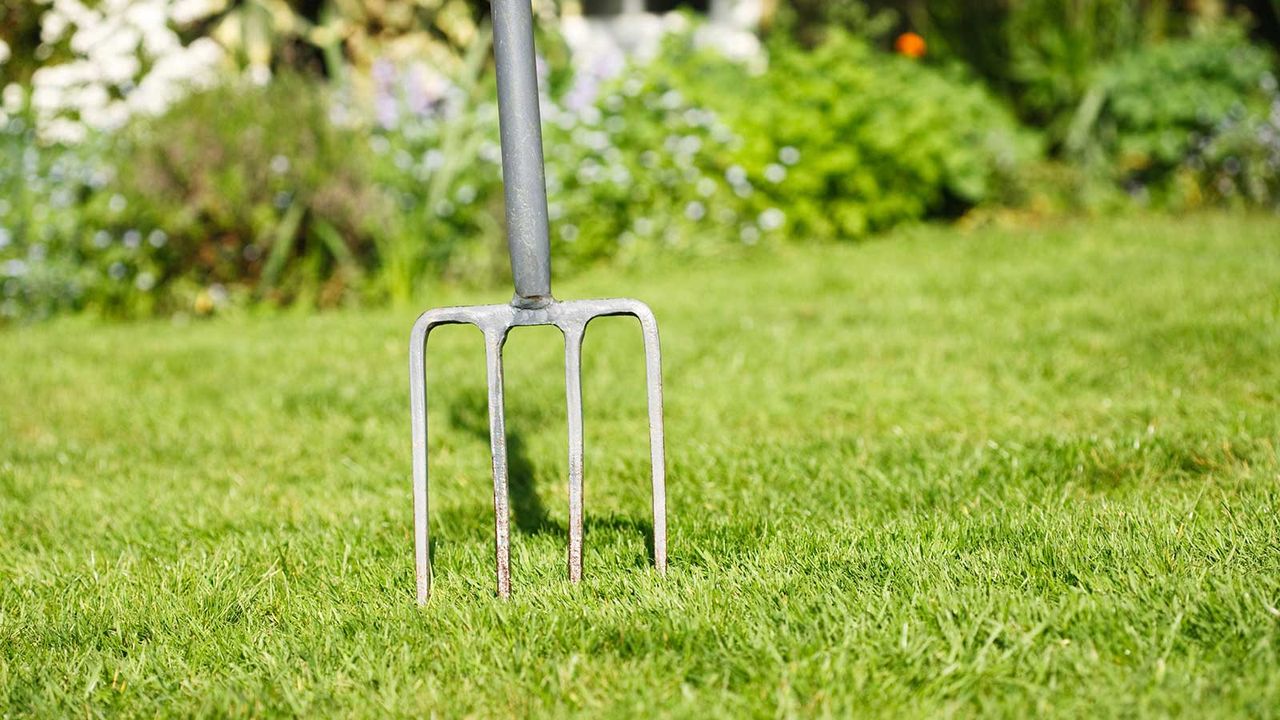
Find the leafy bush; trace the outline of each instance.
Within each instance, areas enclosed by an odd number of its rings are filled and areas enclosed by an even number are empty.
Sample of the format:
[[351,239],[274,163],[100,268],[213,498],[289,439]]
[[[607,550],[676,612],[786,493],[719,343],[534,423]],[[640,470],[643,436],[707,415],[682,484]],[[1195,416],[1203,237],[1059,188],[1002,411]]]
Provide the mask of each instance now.
[[862,0],[791,0],[778,5],[768,28],[771,33],[780,33],[807,47],[819,45],[827,39],[832,32],[848,32],[868,39],[879,40],[885,38],[900,20],[900,8],[892,7],[901,3],[873,3]]
[[752,179],[740,164],[742,138],[718,114],[686,97],[667,74],[653,67],[641,67],[603,85],[596,102],[577,109],[556,102],[546,107],[547,177],[557,266],[574,267],[613,256],[624,260],[652,252],[711,253],[729,243],[753,244],[780,230],[782,226],[754,209]]
[[326,306],[358,296],[364,269],[377,266],[374,237],[395,227],[391,203],[373,182],[361,134],[330,122],[336,107],[314,83],[285,76],[264,87],[231,84],[187,97],[162,116],[137,120],[114,137],[91,136],[90,141],[76,146],[40,145],[27,115],[9,119],[1,135],[9,160],[0,171],[0,266],[1,314],[9,319],[40,317],[60,311],[87,309],[114,316],[180,311],[209,312],[240,297],[277,302],[303,301]]
[[[90,308],[113,314],[185,310],[206,312],[238,298],[326,305],[361,296],[405,300],[435,277],[496,279],[507,274],[494,78],[485,69],[488,44],[476,43],[459,78],[442,78],[414,65],[374,65],[370,118],[354,110],[365,103],[330,96],[313,83],[286,75],[263,87],[231,84],[189,96],[158,118],[136,120],[109,143],[40,151],[37,167],[43,212],[39,270],[25,267],[20,292],[8,281],[11,296],[23,295],[23,307]],[[643,66],[591,68],[555,83],[542,105],[555,268],[561,272],[608,259],[626,261],[656,252],[706,254],[783,237],[858,237],[903,221],[958,212],[1005,196],[1026,144],[1003,109],[980,88],[956,74],[875,52],[862,41],[838,33],[810,54],[785,42],[776,47],[767,73],[697,49],[690,33],[674,36],[665,55]],[[55,207],[75,209],[50,222]],[[80,185],[66,185],[71,166]]]
[[156,281],[199,305],[208,305],[202,295],[216,286],[218,295],[253,292],[274,302],[306,298],[323,305],[335,303],[346,296],[373,254],[373,236],[387,221],[391,207],[372,182],[359,134],[331,122],[331,102],[317,86],[297,77],[281,77],[265,87],[231,84],[189,96],[161,117],[136,124],[125,133],[115,151],[120,161],[107,206],[94,203],[95,219],[113,239],[133,232],[162,233],[168,240],[150,254],[164,268]]
[[1266,205],[1280,201],[1280,96],[1271,56],[1264,50],[1246,42],[1238,31],[1219,31],[1188,39],[1171,41],[1127,55],[1105,69],[1102,78],[1081,105],[1074,120],[1067,147],[1086,162],[1102,163],[1113,177],[1130,190],[1161,204],[1186,205],[1216,198],[1239,199]]
[[487,34],[469,48],[462,72],[455,78],[446,78],[423,64],[395,64],[384,61],[375,65],[372,79],[374,122],[359,147],[368,149],[375,183],[394,203],[394,216],[378,233],[374,293],[400,301],[409,300],[426,280],[446,276],[455,279],[488,278],[497,273],[506,247],[502,232],[501,160],[494,78],[485,69],[489,46]]
[[1057,0],[972,0],[963,3],[949,2],[929,3],[927,19],[931,37],[940,53],[960,58],[999,91],[1011,99],[1021,118],[1047,130],[1052,144],[1060,142],[1070,115],[1094,81],[1099,65],[1171,29],[1183,19],[1175,16],[1167,3],[1144,0],[1078,0],[1070,3]]
[[[768,234],[733,188],[732,154],[742,140],[713,113],[686,100],[665,76],[640,67],[585,68],[571,82],[556,82],[554,67],[542,105],[545,160],[555,269],[560,273],[611,258],[623,261],[656,251],[706,253],[723,246],[726,240],[753,242]],[[479,73],[480,65],[468,63],[474,69],[440,92],[437,103],[415,102],[411,68],[387,68],[379,93],[379,124],[372,139],[378,181],[398,201],[400,236],[386,239],[379,274],[395,298],[404,297],[430,277],[501,278],[507,273],[495,89],[492,76]]]
[[1017,167],[1034,149],[1034,139],[1020,131],[1010,113],[978,84],[954,70],[941,70],[909,59],[876,52],[863,41],[838,32],[810,52],[785,42],[773,46],[768,72],[753,78],[745,69],[727,67],[687,48],[666,55],[666,72],[696,98],[718,111],[742,138],[740,161],[752,187],[761,190],[752,201],[757,213],[776,208],[786,213],[789,231],[796,237],[859,237],[901,222],[932,216],[950,216],[979,203],[1001,200],[1014,192]]
[[78,238],[91,237],[84,219],[83,204],[101,190],[110,177],[110,168],[102,159],[101,143],[87,143],[73,149],[38,145],[32,114],[25,106],[25,98],[6,97],[6,106],[17,111],[0,121],[0,245],[0,322],[41,319],[54,314],[81,309],[94,302],[97,288],[109,284],[120,271],[111,258],[87,259],[78,251]]

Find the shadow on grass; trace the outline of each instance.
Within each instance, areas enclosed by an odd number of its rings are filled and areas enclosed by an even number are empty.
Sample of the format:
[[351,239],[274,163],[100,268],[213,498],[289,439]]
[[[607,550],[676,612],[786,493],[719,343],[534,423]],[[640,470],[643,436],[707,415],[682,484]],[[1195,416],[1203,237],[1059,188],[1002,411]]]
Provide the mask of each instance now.
[[[547,534],[563,538],[567,543],[568,529],[565,523],[551,518],[538,492],[535,469],[530,459],[522,433],[508,424],[506,430],[508,470],[508,488],[515,530],[529,536]],[[482,393],[470,393],[461,397],[451,407],[450,416],[453,425],[476,438],[489,448],[488,397]],[[592,517],[588,508],[584,522],[584,534],[588,540],[594,534],[642,534],[645,541],[647,562],[653,563],[653,526],[651,520],[615,515]],[[465,526],[471,526],[478,517],[472,513],[467,513]],[[484,520],[491,523],[491,514],[486,510]],[[644,564],[638,559],[636,564]]]
[[[507,427],[508,488],[515,527],[520,532],[531,535],[553,532],[567,535],[567,529],[551,520],[537,492],[534,468],[530,460],[522,434]],[[481,440],[488,448],[490,438],[487,397],[479,393],[469,393],[451,406],[451,419],[454,425]]]

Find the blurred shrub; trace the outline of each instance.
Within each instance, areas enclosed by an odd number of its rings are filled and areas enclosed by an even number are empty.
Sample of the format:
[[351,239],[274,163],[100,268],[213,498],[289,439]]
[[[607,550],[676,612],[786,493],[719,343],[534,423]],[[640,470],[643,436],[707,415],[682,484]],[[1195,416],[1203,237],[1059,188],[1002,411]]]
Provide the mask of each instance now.
[[1182,22],[1166,0],[1078,0],[1070,3],[1057,0],[974,0],[963,3],[950,2],[930,3],[925,20],[938,52],[960,58],[997,90],[1011,99],[1020,117],[1049,131],[1050,142],[1059,143],[1071,113],[1094,81],[1099,65],[1169,31],[1173,23]]
[[136,315],[159,311],[210,312],[240,296],[279,303],[299,300],[327,306],[357,296],[364,268],[375,264],[373,237],[389,225],[392,208],[372,181],[360,135],[329,122],[332,106],[315,84],[286,76],[265,87],[230,85],[188,96],[161,117],[139,120],[115,137],[99,137],[75,147],[37,144],[28,115],[9,118],[1,135],[7,160],[0,172],[0,303],[0,314],[8,318],[36,318],[67,310],[90,309],[108,315]]
[[[95,156],[70,161],[91,148],[30,150],[48,210],[28,225],[46,235],[40,272],[61,268],[56,292],[36,289],[34,270],[25,271],[23,307],[35,308],[37,294],[59,307],[92,308],[114,314],[183,310],[207,312],[238,299],[327,305],[358,297],[408,300],[435,278],[494,279],[507,275],[498,129],[487,41],[474,44],[459,75],[447,78],[422,65],[379,62],[372,69],[371,114],[299,77],[282,76],[264,87],[236,83],[189,96],[160,117],[136,120]],[[552,83],[542,106],[555,266],[560,273],[609,259],[626,262],[659,252],[704,255],[781,238],[859,237],[904,221],[953,214],[1010,196],[1027,141],[993,97],[956,73],[877,53],[860,40],[837,32],[811,53],[780,42],[765,73],[696,48],[692,33],[674,35],[664,54],[647,65],[623,67],[608,59]],[[57,206],[73,210],[56,223],[47,221]],[[65,165],[86,179],[69,186]],[[13,147],[20,156],[32,144],[29,137]]]
[[[781,232],[780,211],[762,217],[753,197],[753,179],[741,163],[742,137],[720,115],[685,95],[662,64],[633,69],[587,93],[581,85],[570,91],[566,102],[544,106],[547,150],[547,179],[557,267],[576,267],[611,256],[625,261],[658,251],[705,255],[738,241],[749,245]],[[582,97],[599,93],[590,103],[580,103]]]
[[358,140],[361,150],[367,149],[375,181],[394,206],[393,218],[377,232],[377,271],[372,292],[397,301],[409,301],[428,279],[490,279],[501,271],[505,249],[496,91],[493,76],[485,71],[490,46],[487,30],[468,51],[458,77],[447,78],[421,63],[397,64],[384,60],[374,64],[372,76],[373,123],[368,136]]
[[138,258],[126,263],[126,277],[132,277],[154,262],[155,285],[173,295],[173,305],[204,311],[230,294],[249,293],[278,303],[300,299],[331,306],[348,296],[373,253],[373,235],[387,222],[390,206],[373,184],[359,134],[331,122],[332,104],[320,87],[299,77],[284,76],[267,85],[229,84],[185,98],[160,117],[137,122],[119,137],[114,152],[118,164],[114,180],[88,206],[92,222],[115,243],[136,233],[156,238]]
[[781,33],[805,47],[813,47],[825,41],[831,32],[845,32],[872,40],[884,39],[899,22],[901,13],[893,2],[867,2],[863,0],[791,0],[778,4],[768,23],[769,33]]
[[754,195],[751,202],[758,213],[773,208],[785,213],[789,230],[797,237],[859,237],[901,222],[933,216],[953,216],[976,204],[1007,199],[1017,192],[1016,173],[1024,159],[1034,153],[1035,139],[1019,130],[1011,114],[979,84],[956,71],[939,69],[908,59],[876,52],[862,40],[838,32],[809,52],[787,42],[774,45],[768,71],[756,79],[743,68],[728,67],[691,49],[677,49],[664,57],[666,71],[696,98],[717,109],[742,140],[738,159]]
[[1078,109],[1068,139],[1068,150],[1085,164],[1102,165],[1109,174],[1134,194],[1162,205],[1184,206],[1219,199],[1272,205],[1280,201],[1280,96],[1271,56],[1266,50],[1248,43],[1239,31],[1221,29],[1192,38],[1170,41],[1134,52],[1109,65]]
[[84,218],[83,204],[104,186],[109,177],[109,169],[101,160],[101,145],[89,142],[72,150],[38,145],[32,114],[25,106],[25,99],[6,97],[6,104],[13,112],[0,121],[0,321],[34,320],[85,307],[95,288],[108,283],[111,274],[120,272],[109,259],[88,263],[79,250],[79,238],[93,238]]

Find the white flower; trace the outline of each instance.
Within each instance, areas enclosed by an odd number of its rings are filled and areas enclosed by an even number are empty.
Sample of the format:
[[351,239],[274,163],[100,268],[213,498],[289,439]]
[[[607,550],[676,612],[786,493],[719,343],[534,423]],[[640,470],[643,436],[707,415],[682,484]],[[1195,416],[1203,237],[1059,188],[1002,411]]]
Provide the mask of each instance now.
[[59,87],[41,84],[35,81],[31,97],[31,104],[33,109],[42,114],[52,114],[62,109],[63,93]]
[[0,39],[0,65],[2,65],[10,59],[11,55],[11,50],[9,45],[4,40]]
[[46,44],[54,44],[61,40],[69,26],[69,21],[67,16],[54,9],[48,11],[41,19],[41,41]]
[[109,130],[119,129],[128,119],[129,112],[128,105],[123,101],[117,100],[111,102],[104,107],[81,110],[81,119],[88,125],[96,129]]
[[96,46],[112,37],[125,29],[120,19],[108,16],[93,22],[76,22],[77,28],[70,39],[70,47],[72,51],[80,55],[88,55]]
[[[217,68],[226,57],[220,44],[205,36],[185,47],[169,24],[171,15],[182,20],[205,17],[227,6],[224,0],[78,0],[40,0],[53,6],[41,17],[41,34],[45,43],[60,42],[68,36],[73,57],[56,65],[39,67],[33,75],[31,104],[42,140],[69,143],[84,138],[88,128],[112,129],[122,125],[132,113],[160,114],[190,89],[206,87],[218,80]],[[20,99],[6,94],[6,106],[18,106]],[[117,91],[125,94],[124,100],[112,100]]]
[[254,63],[248,70],[248,77],[253,84],[260,86],[264,86],[270,82],[271,74],[269,67],[264,64],[258,63]]
[[225,2],[217,2],[213,0],[176,0],[170,9],[169,14],[173,21],[179,25],[183,25],[200,20],[218,11]]
[[159,79],[154,80],[149,75],[128,95],[126,101],[129,108],[132,112],[148,114],[159,114],[167,108],[171,100],[168,87]]
[[694,155],[702,148],[702,139],[695,135],[683,136],[678,144],[677,152],[684,155]]
[[80,82],[77,63],[72,62],[53,66],[47,66],[36,69],[31,78],[32,84],[35,89],[46,88],[65,88]]
[[772,163],[765,168],[764,175],[768,181],[776,184],[781,182],[786,178],[787,172],[785,168],[781,165],[776,163]]
[[102,38],[93,46],[89,55],[91,60],[99,61],[120,56],[136,56],[142,37],[141,33],[135,28],[121,24],[112,34]]
[[3,110],[8,113],[15,114],[21,111],[26,99],[26,95],[21,85],[17,83],[11,83],[5,86],[2,95]]
[[72,93],[68,99],[68,104],[83,111],[105,107],[109,103],[110,97],[106,89],[100,85],[84,85],[78,92]]
[[772,231],[782,227],[785,221],[785,215],[779,208],[769,208],[760,214],[758,221],[761,228],[766,231]]
[[156,57],[163,56],[178,51],[182,46],[177,34],[165,26],[143,28],[143,45],[148,53]]
[[798,149],[792,146],[785,146],[779,150],[779,159],[786,165],[795,165],[800,159],[800,153]]
[[114,85],[123,85],[134,78],[142,68],[142,64],[133,53],[122,55],[113,55],[97,60],[97,71],[102,81]]
[[124,17],[135,28],[144,31],[156,28],[165,28],[168,19],[167,2],[163,0],[135,0],[124,9]]
[[54,9],[66,17],[68,20],[77,25],[82,25],[91,23],[99,20],[101,16],[96,12],[88,8],[78,0],[54,0]]

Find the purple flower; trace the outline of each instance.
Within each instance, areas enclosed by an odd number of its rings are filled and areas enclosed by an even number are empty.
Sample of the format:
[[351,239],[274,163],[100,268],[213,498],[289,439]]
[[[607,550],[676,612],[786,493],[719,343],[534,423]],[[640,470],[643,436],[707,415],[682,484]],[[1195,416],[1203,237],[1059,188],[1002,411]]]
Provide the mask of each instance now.
[[399,104],[397,100],[394,96],[378,91],[375,96],[374,101],[375,114],[378,124],[384,129],[393,129],[398,125],[399,117]]
[[625,68],[625,59],[620,52],[611,50],[594,53],[575,75],[573,86],[564,98],[565,108],[578,112],[595,103],[602,83],[615,77]]
[[393,62],[385,58],[378,58],[373,64],[371,71],[372,78],[379,87],[388,88],[394,84],[397,74],[395,66]]

